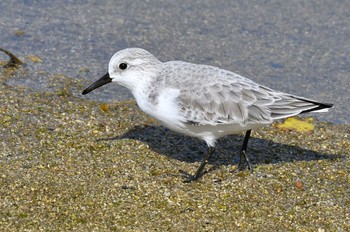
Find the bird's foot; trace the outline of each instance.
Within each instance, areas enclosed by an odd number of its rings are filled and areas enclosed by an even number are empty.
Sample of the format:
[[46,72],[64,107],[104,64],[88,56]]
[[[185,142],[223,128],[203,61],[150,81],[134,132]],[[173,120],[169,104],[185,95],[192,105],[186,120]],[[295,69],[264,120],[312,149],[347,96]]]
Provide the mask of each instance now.
[[235,170],[231,171],[234,173],[237,173],[241,171],[247,170],[251,173],[253,173],[253,169],[251,164],[249,163],[251,162],[240,161],[240,162]]
[[200,174],[194,175],[190,174],[187,172],[183,170],[179,170],[179,171],[184,179],[183,182],[185,183],[189,183],[197,180],[204,174],[206,173],[204,172]]

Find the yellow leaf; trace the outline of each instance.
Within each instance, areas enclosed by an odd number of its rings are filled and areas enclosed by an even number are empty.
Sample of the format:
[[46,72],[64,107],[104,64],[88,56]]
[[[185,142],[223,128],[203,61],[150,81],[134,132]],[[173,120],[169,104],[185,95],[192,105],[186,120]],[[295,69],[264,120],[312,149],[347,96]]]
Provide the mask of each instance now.
[[299,132],[309,132],[313,130],[314,129],[314,125],[311,123],[309,122],[313,120],[309,120],[305,121],[295,118],[288,118],[281,124],[276,126],[279,127],[277,128],[284,130],[282,129],[291,130],[295,130]]

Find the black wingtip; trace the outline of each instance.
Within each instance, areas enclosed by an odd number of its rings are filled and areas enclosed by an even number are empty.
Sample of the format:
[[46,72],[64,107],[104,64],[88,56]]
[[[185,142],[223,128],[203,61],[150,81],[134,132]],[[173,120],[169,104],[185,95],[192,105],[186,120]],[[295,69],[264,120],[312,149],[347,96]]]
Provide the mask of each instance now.
[[316,104],[318,106],[316,107],[315,108],[303,111],[300,113],[305,113],[310,112],[319,111],[323,109],[332,108],[333,106],[333,104],[327,103],[320,103]]
[[323,109],[326,109],[334,107],[334,105],[330,103],[322,103],[314,101],[307,99],[302,98],[298,98],[296,99],[311,103],[315,105],[315,108],[310,109],[300,112],[302,113],[306,113],[315,111],[319,111]]

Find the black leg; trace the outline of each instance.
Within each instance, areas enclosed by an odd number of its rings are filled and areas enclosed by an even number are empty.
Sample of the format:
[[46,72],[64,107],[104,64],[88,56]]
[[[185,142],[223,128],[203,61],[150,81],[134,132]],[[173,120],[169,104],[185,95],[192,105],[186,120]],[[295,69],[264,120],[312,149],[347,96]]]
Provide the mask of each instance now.
[[179,171],[185,176],[186,180],[183,182],[187,182],[186,183],[194,181],[201,177],[204,173],[203,170],[206,165],[211,157],[215,151],[215,147],[211,147],[211,145],[208,149],[206,156],[205,156],[197,170],[195,174],[193,175],[191,175],[181,170]]
[[238,170],[244,170],[245,168],[246,163],[248,168],[248,169],[251,173],[253,170],[251,164],[248,157],[247,152],[248,141],[250,137],[251,131],[252,130],[248,130],[245,135],[241,151],[240,156],[240,161],[238,166]]

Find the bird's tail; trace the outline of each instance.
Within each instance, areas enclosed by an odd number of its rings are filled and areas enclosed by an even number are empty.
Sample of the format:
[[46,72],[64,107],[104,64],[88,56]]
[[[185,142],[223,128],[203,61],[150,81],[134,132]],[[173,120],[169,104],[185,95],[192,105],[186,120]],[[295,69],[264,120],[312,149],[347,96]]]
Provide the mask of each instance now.
[[302,101],[309,103],[314,105],[314,107],[310,107],[310,109],[303,110],[301,113],[314,112],[328,112],[330,108],[331,108],[335,105],[328,103],[321,103],[311,100],[299,97],[293,97],[295,98]]
[[308,112],[326,112],[331,108],[333,107],[333,104],[325,103],[320,103],[313,100],[291,95],[285,95],[283,98],[278,101],[274,102],[271,106],[269,106],[271,113],[271,117],[274,119],[278,119],[285,118]]

